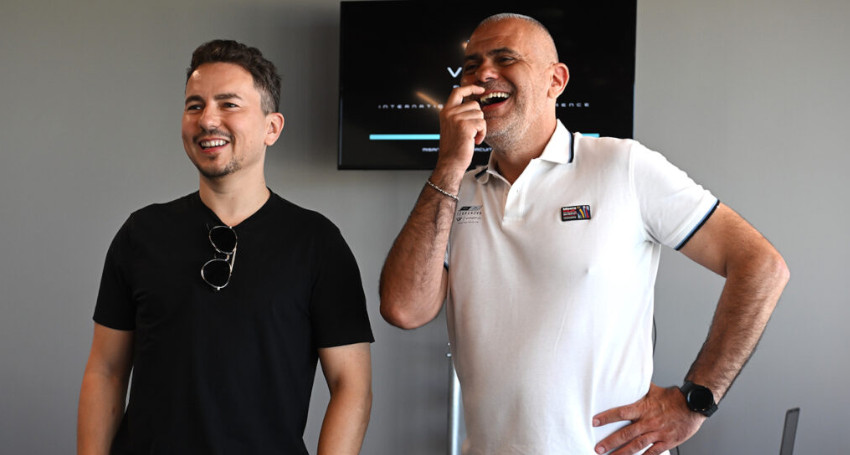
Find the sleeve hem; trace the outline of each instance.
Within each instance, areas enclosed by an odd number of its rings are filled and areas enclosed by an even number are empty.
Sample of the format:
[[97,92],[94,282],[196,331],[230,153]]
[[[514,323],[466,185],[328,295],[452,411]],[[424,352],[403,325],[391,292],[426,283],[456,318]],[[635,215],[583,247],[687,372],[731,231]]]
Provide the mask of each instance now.
[[674,249],[677,251],[684,247],[693,236],[705,223],[713,214],[716,210],[720,203],[717,199],[710,209],[699,222],[685,237]]

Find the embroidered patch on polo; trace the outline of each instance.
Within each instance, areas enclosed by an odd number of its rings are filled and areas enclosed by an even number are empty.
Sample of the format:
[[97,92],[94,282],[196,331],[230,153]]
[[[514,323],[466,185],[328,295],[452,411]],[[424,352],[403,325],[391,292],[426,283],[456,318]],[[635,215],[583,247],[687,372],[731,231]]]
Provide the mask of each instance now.
[[456,211],[455,222],[459,224],[469,224],[471,223],[476,224],[481,222],[483,210],[481,204],[476,206],[462,206]]
[[580,205],[578,206],[570,206],[561,208],[561,220],[565,222],[567,221],[582,220],[587,220],[591,219],[591,210],[590,205]]

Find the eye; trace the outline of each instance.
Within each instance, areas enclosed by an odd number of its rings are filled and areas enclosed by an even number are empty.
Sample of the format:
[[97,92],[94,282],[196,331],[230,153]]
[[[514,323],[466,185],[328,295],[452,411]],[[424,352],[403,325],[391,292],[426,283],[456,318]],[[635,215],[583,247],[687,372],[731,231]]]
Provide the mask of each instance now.
[[228,102],[225,102],[221,104],[223,108],[235,108],[240,107],[236,104]]
[[201,109],[202,107],[201,105],[197,104],[189,104],[191,105],[187,105],[185,109],[187,111],[197,111]]
[[501,57],[497,60],[499,64],[504,65],[509,65],[515,62],[516,60],[515,58],[506,56],[502,56],[504,57]]
[[476,70],[478,66],[477,64],[473,63],[467,63],[463,68],[463,72],[464,74],[468,74]]

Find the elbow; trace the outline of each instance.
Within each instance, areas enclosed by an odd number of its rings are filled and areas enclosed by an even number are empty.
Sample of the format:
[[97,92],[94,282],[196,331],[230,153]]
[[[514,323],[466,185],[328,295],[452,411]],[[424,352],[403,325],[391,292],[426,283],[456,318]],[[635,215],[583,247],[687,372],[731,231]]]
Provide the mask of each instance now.
[[408,298],[396,295],[383,287],[380,292],[380,313],[385,321],[392,325],[405,330],[410,330],[418,328],[426,324],[436,316],[436,314],[430,316],[422,313],[421,306],[418,306]]
[[771,246],[768,251],[764,252],[761,256],[760,267],[762,274],[766,277],[781,291],[790,279],[790,271],[784,259],[778,251]]
[[784,288],[790,279],[790,270],[787,265],[783,257],[777,252],[775,252],[774,257],[771,263],[771,267],[773,275],[775,278],[780,289],[784,289]]
[[772,299],[774,308],[777,302],[778,304],[779,297],[790,279],[790,271],[783,257],[772,247],[769,253],[762,255],[759,265],[759,271],[765,284],[765,291],[773,295]]
[[404,310],[403,306],[389,299],[385,299],[382,295],[380,307],[380,312],[385,321],[392,325],[405,330],[411,330],[420,327],[425,324],[425,322],[421,322]]
[[389,324],[405,330],[417,329],[437,317],[443,305],[444,293],[419,291],[412,289],[408,286],[396,286],[382,278],[379,286],[380,308],[380,314]]
[[779,302],[780,297],[790,279],[790,271],[785,261],[779,253],[775,252],[774,256],[770,262],[768,268],[769,272],[773,279],[775,296],[773,300],[773,304],[771,308],[771,312],[774,310]]
[[402,298],[398,297],[396,292],[392,292],[392,287],[386,284],[383,275],[379,285],[380,314],[385,321],[394,326],[407,330],[415,328],[412,323],[404,307]]
[[774,247],[765,240],[756,248],[741,248],[735,255],[734,260],[727,272],[736,273],[742,276],[748,276],[757,283],[761,283],[768,288],[772,288],[781,292],[790,279],[790,271],[783,257]]

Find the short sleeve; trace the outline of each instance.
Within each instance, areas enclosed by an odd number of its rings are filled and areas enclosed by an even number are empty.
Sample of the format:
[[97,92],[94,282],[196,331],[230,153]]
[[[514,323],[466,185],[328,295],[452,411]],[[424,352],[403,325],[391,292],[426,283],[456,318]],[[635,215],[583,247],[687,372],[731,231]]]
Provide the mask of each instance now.
[[704,188],[692,180],[686,173],[675,166],[659,153],[648,149],[635,141],[631,149],[630,164],[632,186],[639,203],[641,215],[646,233],[650,238],[659,243],[675,249],[680,249],[711,215],[718,204],[717,198]]
[[132,295],[126,277],[126,269],[124,265],[128,257],[127,253],[130,247],[129,242],[129,232],[132,217],[126,221],[114,238],[108,250],[103,270],[93,320],[99,324],[118,330],[135,330],[135,306],[132,300]]
[[321,230],[322,234],[319,244],[316,277],[312,291],[311,304],[311,315],[315,342],[318,347],[329,347],[374,341],[368,316],[359,268],[351,251],[337,228],[328,222],[329,226]]

